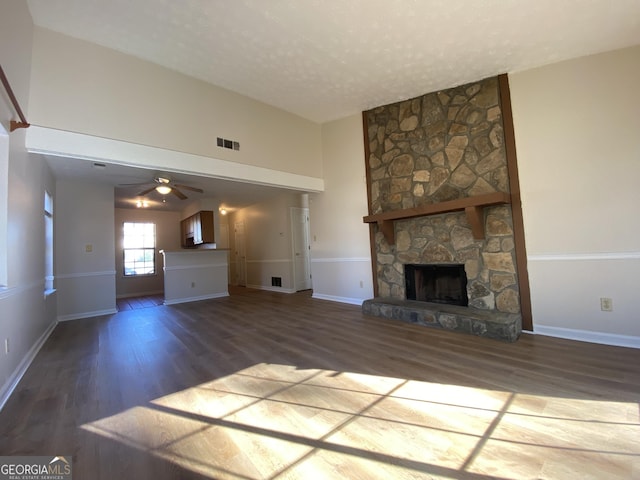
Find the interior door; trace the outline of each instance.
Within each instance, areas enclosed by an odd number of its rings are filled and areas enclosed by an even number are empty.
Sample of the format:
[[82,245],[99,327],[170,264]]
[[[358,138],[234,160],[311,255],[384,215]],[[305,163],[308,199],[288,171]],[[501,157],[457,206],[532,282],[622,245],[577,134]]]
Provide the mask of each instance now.
[[234,236],[236,271],[236,284],[240,286],[246,286],[246,255],[245,232],[245,227],[244,222],[236,222],[234,225]]
[[292,232],[294,256],[294,283],[296,291],[306,290],[312,288],[312,284],[310,264],[310,243],[309,208],[302,208],[292,207],[291,212]]

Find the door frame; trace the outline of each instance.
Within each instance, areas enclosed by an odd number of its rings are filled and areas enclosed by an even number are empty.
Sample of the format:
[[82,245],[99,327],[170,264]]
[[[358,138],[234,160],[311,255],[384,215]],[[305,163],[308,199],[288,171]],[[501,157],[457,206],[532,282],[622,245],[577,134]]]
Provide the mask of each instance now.
[[[292,235],[291,242],[293,265],[293,290],[296,291],[307,290],[312,289],[312,280],[310,256],[310,223],[309,208],[305,207],[290,207],[290,218]],[[296,236],[295,233],[298,226],[295,220],[298,213],[302,213],[305,217],[303,238],[306,238],[306,244],[302,258],[305,263],[306,261],[306,267],[309,273],[309,278],[305,279],[304,288],[298,289],[297,261],[295,240]]]

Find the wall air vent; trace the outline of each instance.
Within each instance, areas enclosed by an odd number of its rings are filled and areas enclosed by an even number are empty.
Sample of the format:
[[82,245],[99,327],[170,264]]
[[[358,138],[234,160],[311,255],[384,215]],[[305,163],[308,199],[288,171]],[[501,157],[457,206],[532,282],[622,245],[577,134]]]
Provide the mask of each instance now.
[[239,142],[226,139],[219,137],[217,137],[217,146],[223,148],[232,149],[238,151],[240,150],[240,146]]

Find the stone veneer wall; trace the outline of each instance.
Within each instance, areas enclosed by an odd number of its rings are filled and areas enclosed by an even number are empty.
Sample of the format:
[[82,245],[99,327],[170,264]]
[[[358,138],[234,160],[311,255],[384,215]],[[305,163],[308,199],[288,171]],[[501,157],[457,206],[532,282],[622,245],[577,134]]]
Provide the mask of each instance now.
[[[495,77],[370,110],[364,114],[369,141],[367,161],[371,214],[403,209],[499,191],[509,192],[509,184],[497,79]],[[375,234],[376,270],[379,296],[405,299],[404,263],[463,263],[468,279],[469,307],[508,313],[520,313],[511,208],[507,205],[485,208],[485,240],[474,240],[464,212],[459,212],[395,221],[396,245],[390,246],[380,231]]]

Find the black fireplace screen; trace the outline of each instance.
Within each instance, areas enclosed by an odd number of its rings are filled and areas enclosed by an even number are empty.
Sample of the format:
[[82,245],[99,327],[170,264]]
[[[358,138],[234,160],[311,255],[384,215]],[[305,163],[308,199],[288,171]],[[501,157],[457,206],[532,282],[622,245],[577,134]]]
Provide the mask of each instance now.
[[468,306],[467,281],[464,265],[460,264],[405,264],[406,296],[408,300],[414,300],[465,306]]

